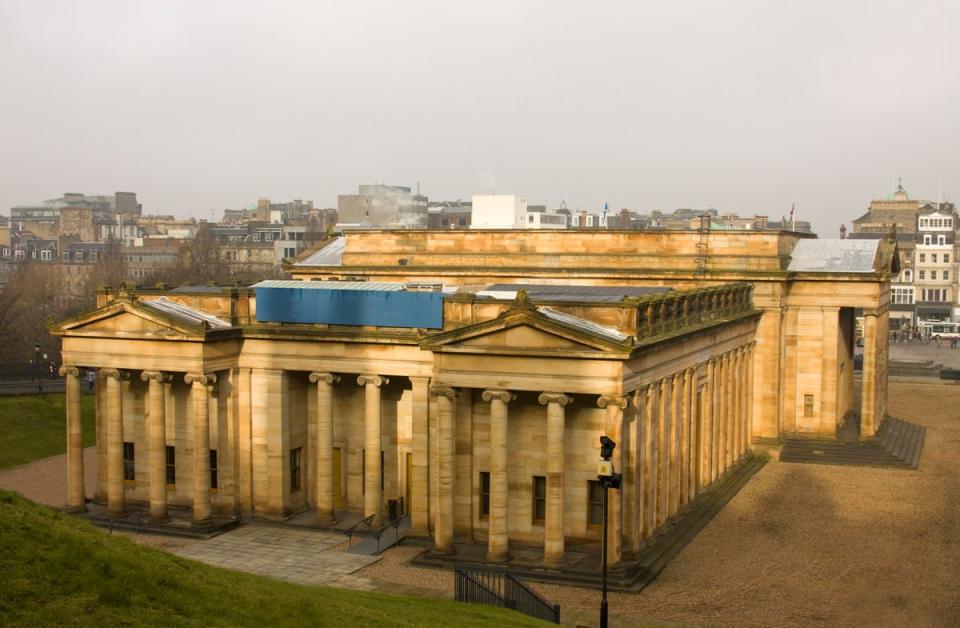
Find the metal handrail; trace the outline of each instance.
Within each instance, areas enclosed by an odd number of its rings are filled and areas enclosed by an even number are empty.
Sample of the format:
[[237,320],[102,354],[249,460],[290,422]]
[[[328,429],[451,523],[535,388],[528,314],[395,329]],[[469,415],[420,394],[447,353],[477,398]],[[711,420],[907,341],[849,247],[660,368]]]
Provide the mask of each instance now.
[[354,524],[345,530],[344,533],[348,537],[349,541],[348,547],[352,547],[352,541],[353,535],[357,533],[359,527],[366,525],[368,534],[372,532],[372,523],[376,515],[371,515]]
[[508,608],[548,622],[560,623],[560,606],[549,602],[527,586],[518,578],[502,569],[482,569],[460,565],[454,565],[456,601],[476,603]]

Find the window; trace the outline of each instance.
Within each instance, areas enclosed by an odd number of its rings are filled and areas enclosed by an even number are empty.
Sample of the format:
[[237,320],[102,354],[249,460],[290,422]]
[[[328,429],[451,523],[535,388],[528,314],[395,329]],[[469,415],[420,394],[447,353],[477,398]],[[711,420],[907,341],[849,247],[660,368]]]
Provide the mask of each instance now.
[[912,288],[904,288],[896,287],[892,289],[891,299],[893,304],[905,304],[909,305],[914,303],[914,293]]
[[265,241],[266,241],[270,242],[274,240],[274,234],[271,232],[269,232],[265,234]]
[[945,245],[946,243],[946,239],[945,235],[938,235],[938,245]]
[[484,518],[488,516],[490,512],[490,476],[489,472],[480,472],[480,517]]
[[261,233],[258,232],[253,234],[253,241],[257,242],[261,241]]
[[209,450],[210,472],[210,485],[211,489],[218,489],[218,465],[217,450],[213,450]]
[[123,442],[123,479],[126,481],[135,481],[134,447],[134,443],[128,442]]
[[176,484],[176,475],[175,446],[166,446],[166,484],[172,486]]
[[296,253],[296,249],[294,248],[284,248],[283,258],[290,258],[294,257]]
[[[70,255],[69,251],[63,251],[61,255],[62,260],[68,262],[70,261]],[[6,251],[6,249],[3,250]]]
[[919,261],[920,263],[924,263],[926,261],[924,253],[920,253],[919,256]]
[[588,483],[588,524],[593,525],[601,525],[603,516],[603,489],[599,482],[591,479]]
[[949,263],[950,261],[950,255],[946,253],[943,256],[943,262],[945,263]]
[[924,235],[924,242],[922,242],[926,245],[930,245],[932,243],[932,239],[931,235]]
[[943,271],[942,276],[943,280],[948,280],[950,279],[950,275],[949,271]]
[[449,219],[445,218],[444,217],[441,221],[441,226],[449,226]]
[[91,252],[90,255],[90,261],[92,262],[96,262],[98,258],[98,254],[95,252]]
[[302,448],[295,448],[290,451],[290,488],[292,492],[300,489],[302,484],[301,469],[302,471]]
[[50,261],[52,258],[52,252],[48,250],[44,250],[40,252],[40,256],[41,260]]
[[923,270],[919,270],[918,273],[918,277],[920,280],[924,280],[925,278],[925,271]]
[[912,282],[913,278],[912,270],[908,269],[904,271],[904,282],[908,282],[906,283]]
[[937,255],[936,253],[932,253],[931,256],[931,262],[933,263],[937,263]]
[[542,476],[533,476],[533,508],[532,510],[534,522],[541,522],[545,521],[546,502],[546,477]]
[[935,270],[931,270],[930,275],[930,279],[932,280],[936,280],[937,278],[937,271]]

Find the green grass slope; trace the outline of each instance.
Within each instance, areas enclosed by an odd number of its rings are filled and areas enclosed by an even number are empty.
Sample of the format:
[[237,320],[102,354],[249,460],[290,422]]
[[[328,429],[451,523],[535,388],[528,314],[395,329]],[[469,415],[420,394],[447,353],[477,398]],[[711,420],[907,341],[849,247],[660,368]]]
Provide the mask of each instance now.
[[[0,396],[0,470],[66,452],[65,403],[65,394],[58,394],[10,396]],[[93,395],[83,395],[82,400],[82,418],[85,447],[95,444],[95,407]]]
[[0,626],[16,626],[282,626],[547,626],[510,611],[446,601],[294,585],[261,577],[212,567],[163,552],[97,529],[86,522],[33,503],[15,493],[0,490]]

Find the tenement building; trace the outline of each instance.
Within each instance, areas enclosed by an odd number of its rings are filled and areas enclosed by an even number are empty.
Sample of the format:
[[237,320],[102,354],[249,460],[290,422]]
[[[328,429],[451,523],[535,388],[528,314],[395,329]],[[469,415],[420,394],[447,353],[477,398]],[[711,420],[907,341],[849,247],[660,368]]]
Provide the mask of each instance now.
[[[248,288],[129,292],[107,289],[98,294],[98,309],[56,324],[51,332],[62,336],[67,391],[69,509],[84,510],[89,496],[115,517],[140,508],[157,522],[184,508],[201,529],[220,517],[259,517],[281,521],[306,513],[320,527],[350,517],[383,518],[388,506],[410,515],[411,535],[431,537],[435,554],[453,553],[457,543],[482,544],[488,561],[507,562],[517,549],[535,553],[544,569],[566,569],[571,548],[597,543],[603,513],[596,469],[601,434],[618,442],[613,463],[624,475],[623,490],[611,494],[609,558],[615,563],[638,549],[750,456],[751,448],[793,433],[832,438],[839,424],[859,420],[861,438],[871,438],[885,414],[887,313],[890,273],[898,270],[892,241],[817,240],[788,232],[680,232],[413,230],[352,232],[290,265],[295,281],[265,281]],[[84,495],[80,397],[81,370],[97,370],[97,489],[93,496]],[[853,376],[854,308],[864,313],[864,371],[858,387]]]

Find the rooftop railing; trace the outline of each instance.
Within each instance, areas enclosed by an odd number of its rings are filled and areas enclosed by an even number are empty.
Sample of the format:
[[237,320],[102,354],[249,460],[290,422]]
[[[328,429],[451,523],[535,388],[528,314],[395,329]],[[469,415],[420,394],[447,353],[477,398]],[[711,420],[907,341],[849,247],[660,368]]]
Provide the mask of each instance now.
[[720,287],[712,287],[677,293],[668,293],[644,299],[637,304],[637,338],[646,338],[676,331],[686,327],[723,319],[739,314],[749,312],[752,308],[752,283],[736,283]]

